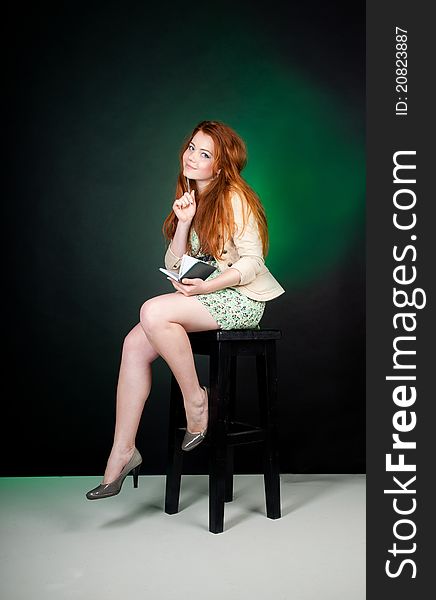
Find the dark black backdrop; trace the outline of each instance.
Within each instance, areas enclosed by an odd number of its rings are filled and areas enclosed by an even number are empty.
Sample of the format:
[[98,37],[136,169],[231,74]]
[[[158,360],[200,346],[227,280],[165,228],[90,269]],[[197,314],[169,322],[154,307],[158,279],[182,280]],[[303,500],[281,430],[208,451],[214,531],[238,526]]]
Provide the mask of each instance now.
[[[10,439],[2,475],[90,475],[102,473],[112,440],[116,377],[123,337],[136,321],[140,303],[147,298],[146,289],[140,294],[127,274],[119,291],[120,313],[112,318],[101,283],[81,277],[86,265],[80,252],[64,253],[64,234],[87,220],[69,205],[60,219],[55,168],[43,164],[46,150],[44,131],[34,117],[38,105],[47,99],[36,83],[48,57],[58,68],[60,86],[74,69],[74,56],[68,56],[68,37],[83,19],[83,27],[95,29],[95,54],[89,59],[96,62],[103,54],[99,26],[99,10],[116,35],[118,21],[129,22],[129,4],[75,4],[59,2],[54,10],[40,2],[37,7],[22,5],[9,22],[14,33],[9,91],[13,103],[6,122],[12,134],[10,143],[12,192],[6,205],[9,228],[7,263],[11,282],[6,291],[6,381],[11,382],[11,391],[4,395],[4,406],[12,410],[3,423],[3,441]],[[364,472],[364,379],[364,224],[362,220],[355,242],[335,269],[300,289],[290,289],[268,307],[261,325],[281,328],[284,336],[278,347],[281,467],[283,472],[316,473]],[[285,55],[290,53],[309,74],[336,87],[364,124],[365,13],[363,3],[242,3],[235,5],[191,6],[190,11],[202,11],[205,25],[220,11],[256,12],[257,22]],[[160,359],[154,363],[153,388],[136,441],[145,458],[143,473],[163,473],[165,465],[169,375],[168,366]],[[153,13],[142,3],[136,3],[131,26],[144,25],[144,61],[153,50],[146,37],[168,27],[168,13],[189,31],[191,16],[185,13],[187,3],[177,2]],[[247,383],[252,366],[248,358],[240,363],[241,408],[250,417],[255,389]],[[235,461],[238,472],[256,472],[260,465],[257,449],[241,448]],[[186,471],[203,473],[207,463],[204,451],[187,457]],[[116,266],[121,272],[127,260],[120,239],[115,238],[112,245],[120,247]],[[67,111],[57,105],[59,130],[61,136]],[[91,162],[76,155],[77,180],[81,179],[83,164]],[[47,200],[42,191],[53,176],[53,191]],[[132,247],[140,261],[147,241]],[[197,363],[202,380],[206,374],[206,365],[201,359]],[[71,179],[77,193],[87,184]],[[14,449],[18,445],[26,453],[23,461]],[[149,78],[153,81],[153,63],[148,60]],[[112,187],[112,173],[107,173],[107,187]],[[160,213],[151,227],[160,227]],[[41,292],[47,286],[54,292],[48,295]],[[145,450],[152,443],[153,454]]]

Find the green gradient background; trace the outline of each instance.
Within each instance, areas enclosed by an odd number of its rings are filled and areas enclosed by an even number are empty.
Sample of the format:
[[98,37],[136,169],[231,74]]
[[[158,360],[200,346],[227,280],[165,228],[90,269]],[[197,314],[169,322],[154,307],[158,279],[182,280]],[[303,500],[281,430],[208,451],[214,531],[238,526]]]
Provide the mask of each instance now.
[[[61,440],[64,418],[74,432],[81,431],[85,454],[100,450],[96,465],[104,459],[112,433],[112,404],[122,338],[137,321],[140,304],[150,297],[173,290],[159,272],[166,247],[160,228],[173,203],[180,145],[185,136],[203,119],[220,119],[236,129],[248,144],[248,164],[242,175],[263,199],[269,223],[270,251],[265,262],[287,292],[266,309],[265,326],[283,327],[288,344],[298,344],[298,337],[289,322],[314,323],[300,333],[307,341],[307,366],[325,360],[312,354],[317,342],[319,304],[331,302],[338,313],[345,299],[336,300],[345,286],[338,273],[362,260],[365,182],[363,97],[359,79],[334,49],[335,30],[345,35],[337,19],[342,10],[324,9],[332,45],[323,45],[311,27],[316,15],[321,32],[324,16],[317,13],[300,21],[282,17],[271,5],[269,21],[256,3],[187,6],[178,2],[151,10],[142,2],[132,2],[122,8],[118,3],[82,5],[62,3],[48,15],[37,6],[20,25],[21,36],[15,48],[18,68],[15,143],[15,201],[13,211],[18,242],[11,249],[18,291],[14,309],[18,316],[13,334],[20,362],[20,338],[26,339],[29,354],[35,358],[17,393],[23,399],[37,389],[43,402],[28,409],[39,424],[52,424],[55,439]],[[159,363],[154,367],[155,395],[167,397],[168,368]],[[153,437],[153,419],[165,419],[161,405],[147,405],[146,435]],[[331,331],[332,346],[347,351],[361,340],[339,339],[343,332]],[[69,468],[83,474],[88,464],[79,462],[72,447]],[[286,36],[298,38],[300,53],[294,55],[286,47]],[[52,472],[42,446],[42,474]],[[307,410],[324,400],[315,389]],[[304,64],[307,57],[318,61],[313,69]],[[333,371],[331,384],[335,386],[339,376]],[[89,428],[82,431],[84,411]],[[97,428],[104,438],[95,440]]]
[[86,299],[98,276],[102,292],[116,299],[118,273],[129,272],[134,291],[156,289],[156,265],[161,264],[164,244],[159,230],[172,205],[181,141],[199,120],[208,118],[222,120],[237,129],[248,145],[249,161],[243,175],[260,195],[267,211],[271,240],[267,264],[287,290],[303,286],[322,276],[341,261],[363,225],[364,203],[364,140],[347,101],[281,57],[267,38],[262,40],[262,30],[246,19],[233,27],[239,33],[230,40],[224,18],[213,16],[213,44],[205,44],[192,23],[189,43],[178,25],[154,36],[152,48],[144,49],[144,40],[151,33],[135,27],[134,15],[118,23],[116,34],[101,14],[97,40],[94,21],[81,21],[64,42],[62,61],[57,53],[46,57],[46,61],[35,82],[38,95],[34,104],[35,144],[43,142],[44,150],[38,166],[43,194],[54,197],[56,204],[41,203],[39,216],[43,229],[47,222],[58,223],[61,239],[44,240],[53,251],[61,241],[67,254],[72,253]]

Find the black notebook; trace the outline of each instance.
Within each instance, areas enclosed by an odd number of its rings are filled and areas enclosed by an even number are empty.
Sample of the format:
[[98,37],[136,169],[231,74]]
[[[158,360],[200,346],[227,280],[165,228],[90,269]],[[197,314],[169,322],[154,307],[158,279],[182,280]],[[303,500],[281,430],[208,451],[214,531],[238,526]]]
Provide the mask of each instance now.
[[184,278],[199,278],[204,280],[217,269],[205,261],[202,261],[186,254],[182,256],[181,264],[179,272],[167,270],[163,268],[159,268],[160,271],[176,281],[180,282]]

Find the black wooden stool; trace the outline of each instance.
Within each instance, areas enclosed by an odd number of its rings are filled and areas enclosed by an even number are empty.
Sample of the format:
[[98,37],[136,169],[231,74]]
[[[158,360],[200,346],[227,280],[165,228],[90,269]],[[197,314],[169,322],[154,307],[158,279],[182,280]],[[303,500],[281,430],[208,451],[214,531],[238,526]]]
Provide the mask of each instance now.
[[[193,353],[209,356],[209,422],[206,438],[197,451],[203,446],[208,446],[210,459],[209,478],[209,532],[222,533],[224,525],[224,503],[233,500],[233,451],[235,446],[250,443],[262,443],[264,451],[264,480],[267,518],[277,519],[281,516],[280,499],[280,480],[278,458],[277,419],[277,385],[276,340],[281,338],[281,331],[270,329],[252,329],[248,330],[216,330],[188,333]],[[171,384],[168,454],[166,481],[165,512],[171,514],[178,513],[183,456],[185,452],[180,449],[186,426],[186,419],[181,391],[173,374]],[[237,356],[256,356],[256,365],[260,414],[260,427],[234,421]]]

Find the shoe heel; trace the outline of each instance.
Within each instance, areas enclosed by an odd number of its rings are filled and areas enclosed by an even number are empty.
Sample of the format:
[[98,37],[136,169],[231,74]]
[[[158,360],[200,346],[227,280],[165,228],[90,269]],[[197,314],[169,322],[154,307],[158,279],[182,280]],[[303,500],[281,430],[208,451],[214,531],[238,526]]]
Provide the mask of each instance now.
[[138,483],[139,469],[140,465],[139,465],[133,469],[132,472],[133,480],[133,484],[134,488],[138,488]]

